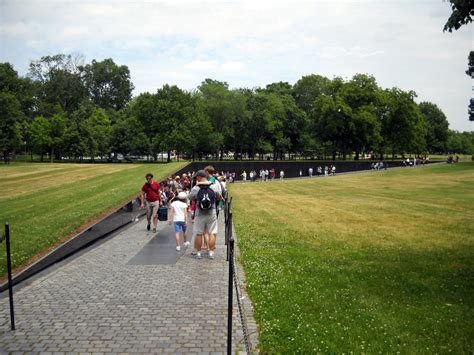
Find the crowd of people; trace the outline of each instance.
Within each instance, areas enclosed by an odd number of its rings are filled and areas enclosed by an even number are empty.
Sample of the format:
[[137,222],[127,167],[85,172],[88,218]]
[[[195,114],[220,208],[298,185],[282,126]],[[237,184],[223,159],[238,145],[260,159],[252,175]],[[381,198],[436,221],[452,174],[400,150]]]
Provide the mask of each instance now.
[[216,173],[211,165],[202,170],[169,177],[161,183],[153,180],[153,174],[149,173],[145,176],[146,181],[141,190],[140,203],[140,209],[146,209],[147,228],[149,232],[153,226],[153,233],[157,232],[158,217],[160,208],[167,210],[166,216],[168,225],[174,224],[176,244],[176,252],[181,250],[180,236],[184,237],[184,248],[190,245],[188,238],[187,228],[189,214],[193,223],[194,245],[193,255],[201,259],[205,250],[210,259],[214,259],[217,231],[218,233],[217,218],[227,192],[226,183],[235,181],[235,173],[225,172]]

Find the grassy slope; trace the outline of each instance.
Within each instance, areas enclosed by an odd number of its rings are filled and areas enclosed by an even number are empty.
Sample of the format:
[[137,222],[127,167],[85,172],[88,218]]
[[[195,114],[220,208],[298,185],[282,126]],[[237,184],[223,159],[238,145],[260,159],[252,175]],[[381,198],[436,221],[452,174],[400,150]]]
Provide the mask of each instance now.
[[[126,202],[139,193],[145,174],[150,171],[157,177],[164,177],[183,166],[185,163],[149,165],[127,164],[14,164],[8,166],[0,165],[0,223],[10,222],[12,241],[12,259],[13,267],[18,267],[51,246],[110,209]],[[0,246],[0,275],[5,275],[5,243]]]
[[474,349],[474,299],[474,163],[451,166],[444,165],[295,181],[232,185],[231,192],[234,198],[234,220],[241,250],[241,258],[248,277],[248,291],[256,308],[256,317],[260,327],[260,346],[264,353],[325,352],[353,352],[468,353]]

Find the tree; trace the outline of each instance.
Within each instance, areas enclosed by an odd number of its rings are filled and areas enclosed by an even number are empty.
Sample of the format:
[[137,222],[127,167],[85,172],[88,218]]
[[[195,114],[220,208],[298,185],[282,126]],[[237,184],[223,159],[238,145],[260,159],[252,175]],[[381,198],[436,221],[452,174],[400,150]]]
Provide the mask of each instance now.
[[468,58],[468,69],[466,70],[466,74],[472,78],[474,74],[474,51],[470,51]]
[[277,82],[266,85],[265,89],[261,89],[258,91],[264,91],[264,92],[276,94],[280,96],[291,95],[292,93],[293,87],[287,82],[283,82],[279,81],[281,82]]
[[290,95],[286,95],[281,98],[285,112],[285,118],[283,124],[283,136],[288,138],[289,142],[289,149],[293,152],[304,152],[310,146],[306,146],[311,143],[308,141],[309,137],[308,132],[308,121],[306,113],[297,106],[294,98]]
[[65,153],[76,160],[78,158],[82,159],[85,155],[90,154],[95,152],[97,143],[93,138],[92,128],[87,121],[94,111],[94,106],[89,102],[82,102],[80,106],[70,116],[65,134],[64,143],[64,147]]
[[32,111],[34,104],[34,88],[33,84],[29,78],[21,78],[10,63],[0,63],[0,91],[5,92],[9,92],[13,94],[20,104],[20,108],[24,115],[28,117],[31,116]]
[[20,148],[22,141],[21,126],[21,122],[23,118],[23,114],[20,109],[20,104],[14,95],[8,92],[0,91],[0,148],[3,155],[4,164],[9,163],[10,155]]
[[126,156],[131,154],[138,155],[148,155],[150,152],[150,139],[145,133],[141,124],[136,117],[123,115],[118,118],[118,120],[112,129],[111,142],[111,148],[112,152]]
[[453,29],[458,30],[461,26],[472,22],[472,18],[474,15],[474,0],[449,0],[452,9],[452,13],[448,19],[444,27],[443,31],[447,31],[452,32]]
[[340,86],[338,80],[336,85],[340,88],[339,93],[344,101],[351,107],[352,113],[352,117],[355,127],[354,135],[351,139],[350,148],[354,150],[356,154],[355,159],[358,160],[361,152],[377,150],[381,141],[381,127],[380,112],[378,108],[381,104],[382,100],[382,93],[374,77],[366,74],[355,74],[351,80]]
[[421,153],[426,150],[426,143],[425,139],[426,131],[426,124],[425,119],[418,106],[414,101],[416,94],[414,91],[405,92],[397,88],[385,90],[386,104],[382,122],[382,133],[385,147],[391,149],[393,155],[397,152],[404,154],[405,152]]
[[55,156],[63,146],[66,130],[67,124],[67,120],[66,116],[64,112],[61,112],[54,115],[53,116],[50,121],[50,127],[51,145],[50,158],[52,163]]
[[110,155],[110,142],[112,131],[111,122],[105,110],[101,108],[93,108],[93,110],[91,115],[86,119],[84,123],[86,126],[89,133],[90,139],[90,146],[89,153],[93,160],[97,156],[103,157]]
[[461,132],[449,130],[448,135],[447,148],[449,153],[454,154],[474,154],[474,132]]
[[35,89],[37,101],[37,109],[38,113],[47,116],[55,114],[55,107],[58,103],[66,113],[70,114],[78,108],[82,101],[87,98],[87,91],[80,77],[79,68],[83,57],[60,54],[53,56],[46,56],[31,62],[30,65],[29,75],[35,82]]
[[449,124],[447,119],[444,113],[440,110],[436,104],[428,102],[421,102],[419,106],[421,113],[424,115],[426,123],[426,135],[425,137],[427,145],[427,150],[432,153],[441,153],[446,152],[448,138]]
[[328,94],[328,90],[330,83],[329,79],[320,75],[315,75],[313,74],[308,76],[304,76],[299,80],[296,83],[293,88],[293,95],[298,106],[299,107],[308,114],[312,111],[315,101],[320,95],[324,94]]
[[234,114],[232,109],[230,97],[231,95],[227,84],[228,83],[210,79],[205,79],[198,88],[200,94],[202,95],[204,111],[212,123],[215,134],[215,141],[218,145],[220,153],[220,159],[222,159],[225,149],[224,142],[229,140],[225,138],[233,135],[230,130],[232,126],[231,122]]
[[99,62],[95,60],[88,64],[79,68],[82,78],[92,101],[101,108],[118,110],[123,108],[127,105],[131,98],[134,87],[131,81],[129,68],[125,65],[118,66],[113,60],[109,58]]
[[37,116],[31,124],[30,129],[31,130],[33,147],[34,151],[41,155],[41,161],[43,161],[43,157],[46,152],[48,152],[52,144],[52,139],[51,135],[52,129],[51,124],[46,118],[42,116]]
[[352,108],[338,95],[333,96],[321,95],[316,101],[311,114],[316,134],[323,142],[330,142],[333,148],[333,160],[335,160],[337,151],[341,152],[344,159],[353,143],[356,127],[354,123]]

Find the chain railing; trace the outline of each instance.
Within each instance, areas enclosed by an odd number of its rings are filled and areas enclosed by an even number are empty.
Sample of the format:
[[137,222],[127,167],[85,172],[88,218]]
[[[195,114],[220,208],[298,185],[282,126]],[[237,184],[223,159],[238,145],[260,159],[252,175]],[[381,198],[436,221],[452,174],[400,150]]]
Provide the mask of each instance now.
[[240,284],[236,270],[235,259],[235,240],[233,234],[232,213],[231,211],[232,197],[229,201],[227,198],[224,204],[225,235],[225,239],[227,247],[227,261],[229,261],[229,271],[228,294],[228,323],[227,346],[227,354],[232,354],[232,336],[233,332],[232,330],[233,308],[233,289],[235,286],[236,294],[236,298],[239,314],[240,321],[242,329],[245,348],[247,354],[251,354],[251,346],[245,314],[244,308],[242,302],[242,293],[240,289]]

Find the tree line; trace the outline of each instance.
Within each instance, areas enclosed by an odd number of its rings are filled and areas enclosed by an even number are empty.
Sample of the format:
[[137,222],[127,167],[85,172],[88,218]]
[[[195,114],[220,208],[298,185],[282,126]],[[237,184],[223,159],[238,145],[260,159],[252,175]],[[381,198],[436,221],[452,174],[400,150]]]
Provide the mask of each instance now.
[[417,93],[396,88],[383,89],[372,75],[356,74],[350,79],[335,77],[331,79],[315,74],[304,76],[293,85],[286,82],[271,83],[263,87],[230,89],[226,82],[206,78],[195,90],[185,91],[174,85],[165,85],[152,93],[146,92],[132,98],[133,87],[128,66],[116,64],[111,58],[85,64],[82,56],[60,55],[46,56],[31,62],[28,74],[24,77],[19,76],[10,63],[0,63],[0,145],[5,163],[16,154],[35,154],[52,159],[114,159],[121,155],[125,157],[149,157],[156,160],[164,151],[169,160],[172,152],[190,159],[201,159],[210,155],[219,160],[230,155],[235,159],[270,157],[274,159],[297,156],[311,158],[340,157],[344,159],[351,154],[356,160],[363,154],[371,154],[382,158],[386,155],[413,153],[417,154],[438,153],[474,153],[474,136],[472,132],[458,132],[450,130],[446,116],[434,103],[424,102],[417,104],[414,100]]

